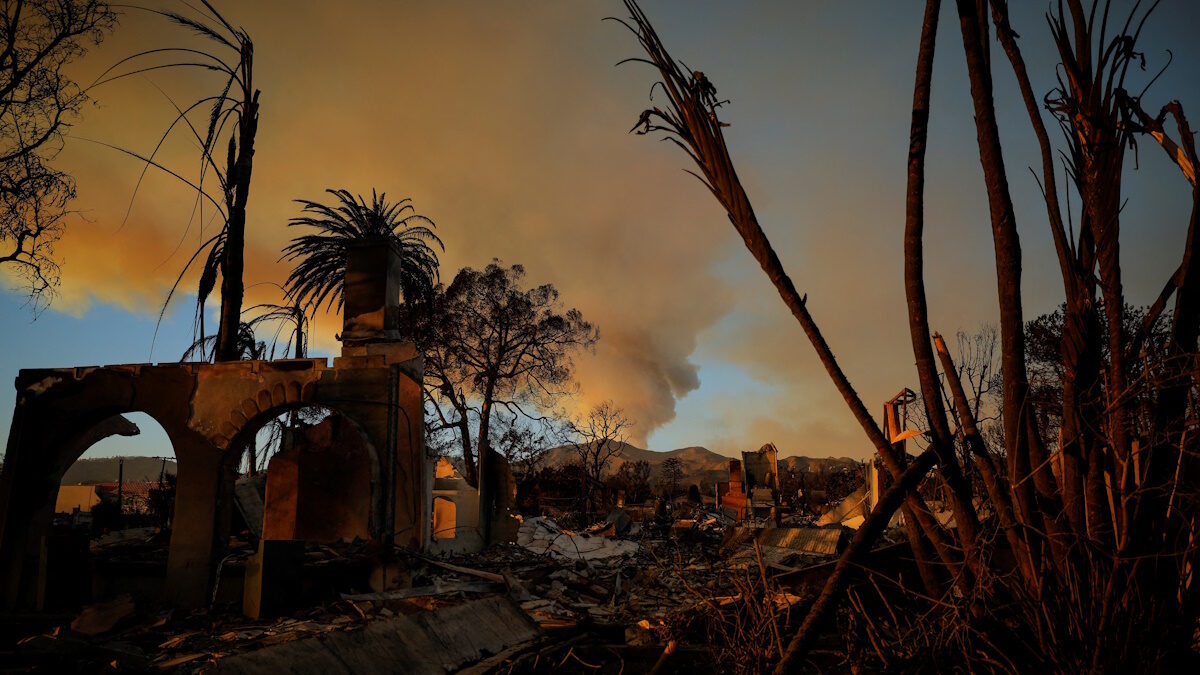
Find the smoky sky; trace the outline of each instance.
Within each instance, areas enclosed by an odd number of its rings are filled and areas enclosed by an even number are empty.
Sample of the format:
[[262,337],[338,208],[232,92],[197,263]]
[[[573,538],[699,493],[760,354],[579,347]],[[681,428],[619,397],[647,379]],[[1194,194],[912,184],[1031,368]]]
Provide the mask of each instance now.
[[[604,16],[621,14],[620,2],[295,2],[221,3],[227,17],[253,35],[261,114],[248,214],[246,280],[249,302],[276,302],[288,266],[277,262],[299,199],[322,199],[326,187],[412,198],[416,211],[432,218],[443,241],[442,276],[495,259],[525,265],[530,283],[550,282],[601,331],[596,352],[576,357],[580,392],[574,410],[610,398],[636,421],[634,441],[660,450],[699,444],[727,453],[774,441],[785,454],[866,456],[871,451],[797,326],[702,184],[684,172],[687,158],[672,145],[626,133],[649,100],[653,72],[637,64],[613,65],[638,52],[634,37]],[[727,141],[760,220],[846,371],[872,411],[916,378],[905,320],[902,248],[906,153],[921,2],[647,2],[643,4],[673,54],[707,75],[726,99]],[[154,316],[188,256],[218,225],[193,213],[194,192],[151,169],[125,217],[141,167],[136,160],[86,140],[90,138],[148,153],[173,116],[173,105],[214,93],[220,83],[207,73],[154,73],[103,86],[74,129],[57,162],[77,178],[79,211],[57,249],[64,266],[61,293],[50,312],[76,314],[82,327],[101,305]],[[926,262],[931,325],[945,334],[973,330],[996,317],[994,261],[965,66],[953,3],[944,3],[934,75],[926,195]],[[1122,245],[1129,302],[1149,303],[1176,264],[1186,228],[1191,189],[1158,147],[1141,143],[1125,186]],[[1031,129],[1003,54],[995,47],[996,97],[1005,154],[1025,256],[1023,290],[1027,317],[1053,309],[1063,297],[1042,202],[1029,166],[1041,166]],[[1165,0],[1148,23],[1142,39],[1148,70],[1129,75],[1139,88],[1174,54],[1173,63],[1145,97],[1148,110],[1178,98],[1189,112],[1200,105],[1195,4]],[[154,16],[128,11],[117,32],[76,66],[75,77],[85,83],[120,57],[141,49],[200,42]],[[1038,94],[1054,86],[1056,60],[1040,2],[1012,8]],[[199,169],[195,143],[177,133],[160,150],[160,161],[191,176]],[[4,341],[23,346],[39,339],[18,303],[8,302]],[[70,343],[37,354],[38,363],[0,362],[9,378],[22,366],[76,365]],[[129,361],[146,361],[151,337],[141,324],[113,351]],[[318,316],[312,352],[336,353],[337,316]],[[187,346],[159,342],[153,360],[170,360]]]

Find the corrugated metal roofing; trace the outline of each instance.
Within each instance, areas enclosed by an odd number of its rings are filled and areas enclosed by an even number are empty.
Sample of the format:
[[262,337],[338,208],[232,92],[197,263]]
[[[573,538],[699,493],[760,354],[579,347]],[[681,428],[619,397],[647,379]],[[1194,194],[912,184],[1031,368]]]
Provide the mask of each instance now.
[[764,562],[768,564],[786,564],[793,558],[801,554],[824,556],[835,556],[839,554],[843,544],[844,533],[841,527],[824,528],[802,527],[777,527],[755,530],[748,528],[737,528],[729,535],[724,544],[726,550],[740,548],[730,559],[735,560],[754,560],[756,556],[751,540],[757,540]]
[[842,534],[841,528],[769,528],[761,531],[758,537],[760,545],[770,546],[802,552],[823,555],[837,555]]

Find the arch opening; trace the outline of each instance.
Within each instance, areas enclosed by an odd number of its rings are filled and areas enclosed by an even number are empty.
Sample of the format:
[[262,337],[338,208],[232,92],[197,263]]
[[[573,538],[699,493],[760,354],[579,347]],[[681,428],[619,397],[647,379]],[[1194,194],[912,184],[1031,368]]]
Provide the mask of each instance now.
[[379,457],[368,435],[351,416],[324,405],[296,404],[274,408],[251,419],[232,440],[226,461],[233,476],[231,533],[254,542],[258,540],[298,540],[322,544],[371,538],[379,529],[382,504]]
[[164,427],[147,413],[132,411],[105,415],[63,443],[56,454],[58,463],[49,468],[52,492],[33,514],[31,539],[42,539],[37,578],[37,606],[43,609],[73,609],[92,601],[111,598],[129,592],[136,600],[153,600],[162,596],[167,569],[175,506],[178,465],[174,446]]

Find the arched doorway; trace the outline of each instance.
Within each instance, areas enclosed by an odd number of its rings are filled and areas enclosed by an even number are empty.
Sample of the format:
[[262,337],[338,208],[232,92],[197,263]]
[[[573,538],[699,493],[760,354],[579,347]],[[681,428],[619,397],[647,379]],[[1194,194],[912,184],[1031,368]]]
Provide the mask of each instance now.
[[50,469],[51,492],[32,523],[36,535],[42,538],[37,579],[37,606],[43,609],[70,609],[91,601],[129,593],[137,600],[159,601],[167,573],[175,501],[177,465],[173,443],[165,430],[152,416],[137,411],[105,416],[70,439],[59,454],[60,464]]
[[[233,530],[243,525],[255,538],[301,540],[319,543],[368,539],[378,532],[381,524],[382,496],[379,486],[380,469],[378,455],[368,436],[352,418],[337,410],[319,405],[293,405],[270,410],[249,421],[231,442],[228,460],[235,467]],[[253,503],[255,492],[261,500],[261,522],[254,522],[259,516]]]

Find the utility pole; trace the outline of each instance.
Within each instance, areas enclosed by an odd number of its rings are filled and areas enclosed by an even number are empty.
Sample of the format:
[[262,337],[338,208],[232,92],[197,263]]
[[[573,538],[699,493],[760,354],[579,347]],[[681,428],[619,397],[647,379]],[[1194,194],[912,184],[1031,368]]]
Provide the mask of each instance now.
[[123,464],[124,462],[123,457],[119,457],[118,489],[117,493],[118,509],[118,515],[117,519],[119,528],[123,523]]

